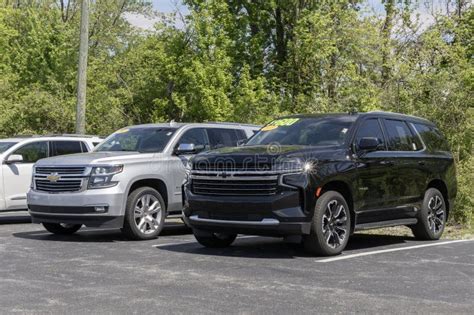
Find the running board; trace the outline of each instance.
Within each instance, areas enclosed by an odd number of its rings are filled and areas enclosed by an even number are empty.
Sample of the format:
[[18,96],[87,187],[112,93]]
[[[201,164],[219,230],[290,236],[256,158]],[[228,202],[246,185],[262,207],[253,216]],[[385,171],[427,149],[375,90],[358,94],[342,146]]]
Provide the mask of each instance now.
[[166,216],[166,219],[180,219],[184,216],[181,213],[179,214],[170,214]]
[[372,229],[387,227],[405,225],[412,225],[417,223],[419,221],[415,218],[411,218],[407,219],[403,219],[393,220],[374,222],[361,224],[357,224],[355,227],[355,231],[365,230]]

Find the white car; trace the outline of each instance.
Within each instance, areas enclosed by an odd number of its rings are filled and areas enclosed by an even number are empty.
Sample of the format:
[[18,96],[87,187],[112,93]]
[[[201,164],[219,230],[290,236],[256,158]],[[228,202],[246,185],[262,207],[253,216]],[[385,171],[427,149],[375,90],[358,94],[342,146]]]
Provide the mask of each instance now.
[[63,136],[37,136],[0,139],[0,159],[1,163],[0,172],[0,211],[27,210],[27,193],[30,187],[32,176],[33,165],[39,160],[44,158],[75,153],[90,152],[98,144],[103,140],[100,137],[90,136],[61,135]]

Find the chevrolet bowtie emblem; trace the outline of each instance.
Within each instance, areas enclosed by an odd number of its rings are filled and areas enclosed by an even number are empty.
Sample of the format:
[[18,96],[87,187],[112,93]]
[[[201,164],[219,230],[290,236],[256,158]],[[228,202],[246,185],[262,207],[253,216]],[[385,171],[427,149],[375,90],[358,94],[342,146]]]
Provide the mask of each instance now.
[[57,182],[61,177],[57,174],[59,173],[52,173],[46,177],[50,182]]

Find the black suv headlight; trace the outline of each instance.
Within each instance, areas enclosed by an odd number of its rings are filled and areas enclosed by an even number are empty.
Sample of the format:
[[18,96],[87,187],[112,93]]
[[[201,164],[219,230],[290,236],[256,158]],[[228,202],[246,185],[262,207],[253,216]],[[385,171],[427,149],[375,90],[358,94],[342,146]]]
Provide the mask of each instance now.
[[91,173],[88,188],[90,189],[109,188],[117,185],[119,183],[116,181],[112,181],[113,176],[123,171],[123,165],[113,165],[109,166],[101,166],[93,167]]
[[283,159],[278,159],[275,163],[273,167],[273,170],[278,172],[285,173],[292,173],[303,172],[304,168],[304,163],[301,159],[297,158],[281,158]]
[[290,158],[288,159],[283,159],[276,164],[274,169],[281,173],[279,180],[279,184],[283,186],[294,188],[302,188],[308,185],[308,174],[314,171],[314,167],[313,163],[304,161],[298,158]]

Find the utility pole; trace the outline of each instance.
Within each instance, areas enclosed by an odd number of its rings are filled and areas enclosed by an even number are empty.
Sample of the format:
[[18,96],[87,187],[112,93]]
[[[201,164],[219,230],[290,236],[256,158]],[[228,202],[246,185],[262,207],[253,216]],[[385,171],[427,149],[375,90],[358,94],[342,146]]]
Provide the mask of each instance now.
[[89,26],[88,28],[89,20],[89,0],[82,0],[81,11],[80,38],[79,56],[78,69],[77,92],[76,121],[76,134],[85,134],[86,116],[85,118],[86,110],[86,88],[87,70],[88,48]]

